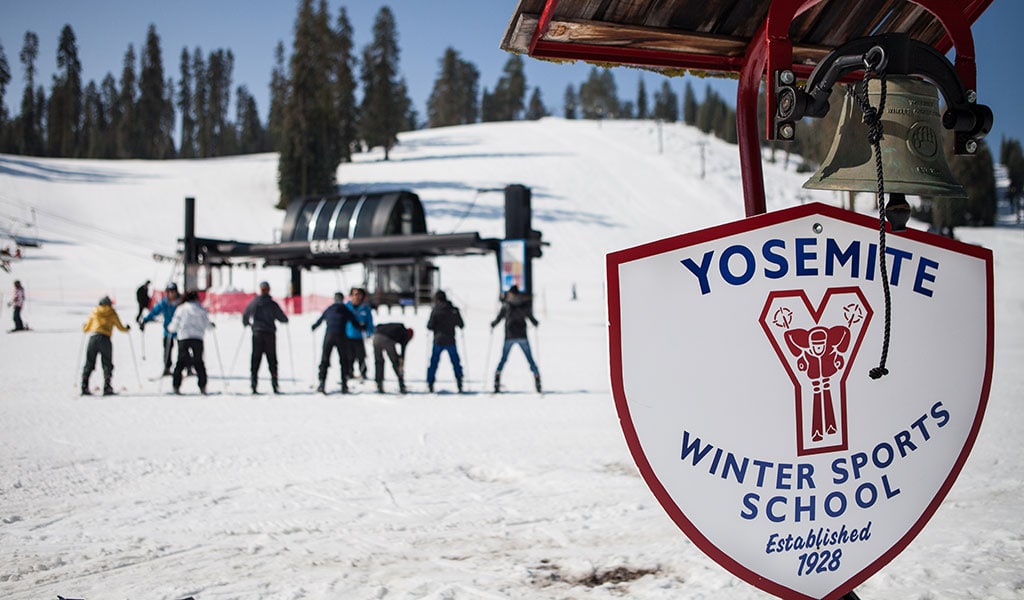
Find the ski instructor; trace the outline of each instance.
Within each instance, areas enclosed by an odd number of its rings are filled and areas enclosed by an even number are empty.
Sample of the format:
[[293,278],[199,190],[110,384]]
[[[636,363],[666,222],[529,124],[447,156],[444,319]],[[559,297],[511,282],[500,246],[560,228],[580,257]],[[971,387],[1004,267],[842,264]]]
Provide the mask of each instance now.
[[270,371],[272,388],[275,395],[280,393],[278,378],[278,363],[276,351],[276,321],[287,323],[288,319],[281,308],[270,296],[270,284],[263,280],[259,285],[259,294],[248,304],[243,313],[242,320],[245,327],[252,326],[251,385],[252,393],[257,394],[257,385],[258,373],[263,355],[266,355],[268,367]]

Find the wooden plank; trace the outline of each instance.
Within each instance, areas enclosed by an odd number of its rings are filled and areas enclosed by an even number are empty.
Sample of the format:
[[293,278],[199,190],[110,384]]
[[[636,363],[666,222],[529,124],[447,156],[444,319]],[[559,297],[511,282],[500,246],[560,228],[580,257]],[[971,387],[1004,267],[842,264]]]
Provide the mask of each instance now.
[[571,44],[587,44],[641,48],[734,57],[743,55],[749,40],[742,39],[646,27],[578,21],[553,20],[547,34],[542,38],[547,41]]
[[[570,21],[556,19],[551,22],[548,34],[542,37],[543,41],[565,44],[570,47],[574,44],[629,48],[654,51],[666,51],[713,56],[742,57],[750,40],[744,39],[638,26],[631,26],[594,22]],[[512,52],[527,53],[532,35],[539,21],[539,15],[521,15],[501,49]],[[829,48],[798,43],[794,48],[794,61],[799,64],[814,64],[829,52]]]

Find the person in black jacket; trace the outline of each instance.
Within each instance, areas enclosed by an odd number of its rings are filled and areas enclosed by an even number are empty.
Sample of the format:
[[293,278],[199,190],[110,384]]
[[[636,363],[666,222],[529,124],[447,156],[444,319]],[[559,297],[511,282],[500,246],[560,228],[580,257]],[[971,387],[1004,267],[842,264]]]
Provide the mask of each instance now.
[[144,312],[148,310],[150,302],[150,298],[149,287],[151,283],[151,280],[146,280],[142,285],[137,288],[136,293],[136,298],[138,306],[138,311],[135,319],[137,323],[141,319]]
[[276,321],[287,323],[288,319],[281,308],[270,296],[270,286],[268,282],[264,281],[259,284],[260,293],[247,306],[242,314],[243,326],[252,326],[251,386],[253,394],[257,393],[257,376],[263,355],[266,355],[271,376],[272,388],[275,395],[280,393],[278,381],[278,364],[276,352]]
[[[400,323],[387,323],[377,325],[373,337],[373,343],[375,370],[375,379],[378,393],[384,393],[383,385],[385,366],[384,354],[386,353],[391,363],[398,380],[400,394],[405,394],[407,390],[404,381],[404,360],[407,345],[413,336],[413,330]],[[397,349],[400,345],[401,353]]]
[[432,352],[427,373],[428,390],[433,393],[436,373],[440,357],[442,352],[447,352],[451,361],[456,379],[459,393],[463,391],[463,372],[456,345],[455,332],[456,327],[463,328],[464,323],[458,308],[454,307],[448,300],[445,292],[439,291],[434,295],[435,303],[427,322],[427,329],[434,332]]
[[533,314],[529,299],[520,294],[517,286],[512,286],[507,292],[498,315],[491,323],[492,330],[503,318],[505,322],[505,339],[501,357],[497,366],[494,381],[494,392],[500,392],[500,380],[501,372],[506,362],[512,347],[517,344],[523,351],[535,380],[535,387],[538,392],[542,390],[539,370],[532,355],[528,338],[526,321],[528,320],[536,327],[538,323]]
[[326,394],[325,387],[327,373],[329,368],[332,350],[337,352],[341,374],[342,393],[348,393],[348,375],[345,366],[351,359],[346,342],[346,325],[351,324],[357,328],[361,327],[356,317],[346,305],[344,295],[339,292],[334,295],[334,301],[312,325],[311,329],[315,331],[321,323],[326,323],[325,333],[322,349],[322,357],[319,367],[319,385],[316,392]]

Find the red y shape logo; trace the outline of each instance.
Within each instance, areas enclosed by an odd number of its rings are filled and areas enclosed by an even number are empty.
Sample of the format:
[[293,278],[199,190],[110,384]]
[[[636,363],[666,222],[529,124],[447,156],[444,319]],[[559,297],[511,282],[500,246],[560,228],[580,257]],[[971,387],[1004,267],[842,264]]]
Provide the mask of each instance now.
[[769,294],[760,318],[760,323],[795,386],[797,454],[804,455],[846,450],[847,446],[846,389],[845,382],[873,313],[858,287],[829,288],[817,308],[812,307],[803,290],[774,291]]

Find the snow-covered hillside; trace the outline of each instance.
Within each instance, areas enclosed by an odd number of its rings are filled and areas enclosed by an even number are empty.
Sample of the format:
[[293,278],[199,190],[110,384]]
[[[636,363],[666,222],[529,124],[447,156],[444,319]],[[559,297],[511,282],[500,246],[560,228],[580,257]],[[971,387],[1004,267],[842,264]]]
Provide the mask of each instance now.
[[[386,163],[375,151],[339,168],[338,180],[346,188],[397,187],[414,190],[425,203],[428,228],[439,233],[477,231],[487,238],[504,236],[502,187],[517,182],[533,189],[533,225],[550,245],[533,267],[540,327],[531,336],[548,393],[538,398],[524,360],[514,351],[503,377],[513,392],[496,397],[483,392],[500,353],[500,336],[486,326],[498,310],[494,257],[439,259],[442,286],[462,310],[468,326],[459,341],[473,394],[456,395],[449,363],[442,361],[437,394],[425,394],[426,310],[376,314],[377,322],[402,321],[416,331],[406,363],[412,395],[377,395],[367,383],[350,396],[313,394],[322,331],[310,334],[315,315],[297,315],[277,335],[285,395],[250,396],[247,389],[249,341],[237,315],[219,315],[205,353],[214,397],[169,396],[167,380],[151,380],[160,370],[158,328],[114,335],[116,397],[80,398],[76,392],[84,341],[80,326],[100,295],[114,296],[122,317],[134,317],[133,289],[148,278],[158,286],[175,275],[171,263],[153,261],[153,255],[173,255],[183,228],[184,197],[196,197],[198,236],[271,242],[284,217],[276,208],[276,155],[189,161],[74,161],[0,155],[0,230],[43,240],[0,277],[6,330],[11,281],[18,277],[29,291],[25,317],[35,331],[0,336],[0,597],[24,599],[60,596],[91,599],[380,598],[768,598],[706,558],[670,521],[640,478],[623,440],[608,385],[604,265],[607,252],[744,217],[736,148],[681,125],[639,122],[549,120],[486,124],[405,133]],[[1024,238],[1020,229],[957,230],[963,240],[993,248],[996,265],[997,327],[995,373],[986,421],[971,459],[943,506],[909,549],[858,589],[861,598],[1024,598],[1024,536],[1018,516],[1023,481],[1020,397],[1024,388],[1024,307],[1021,303]],[[837,204],[832,193],[802,191],[804,177],[781,165],[765,164],[769,211],[811,200]],[[305,274],[305,292],[326,295],[362,282],[361,268]],[[236,271],[233,285],[249,291],[266,278],[278,297],[287,287],[287,269]]]

